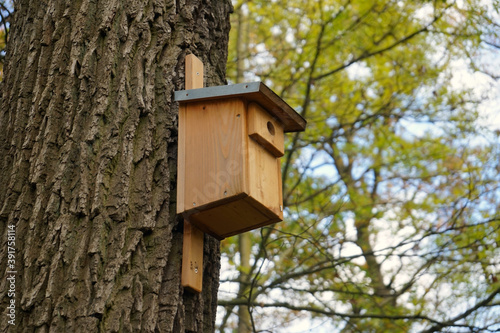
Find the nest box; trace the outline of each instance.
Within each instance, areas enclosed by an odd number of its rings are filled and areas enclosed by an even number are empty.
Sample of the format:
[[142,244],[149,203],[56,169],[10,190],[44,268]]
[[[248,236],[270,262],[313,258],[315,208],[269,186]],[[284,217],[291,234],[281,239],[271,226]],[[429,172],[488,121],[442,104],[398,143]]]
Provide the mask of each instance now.
[[259,82],[203,88],[203,63],[193,55],[188,55],[186,59],[185,90],[175,92],[175,100],[179,102],[177,212],[185,217],[182,272],[182,286],[200,293],[202,286],[203,254],[203,231],[220,239],[283,220],[283,210],[280,157],[284,155],[284,133],[305,130],[306,121],[285,102],[266,86]]
[[180,103],[179,120],[179,147],[177,213],[182,214],[192,223],[202,230],[220,239],[283,220],[283,210],[280,157],[284,155],[284,133],[304,130],[306,121],[263,83],[255,82],[180,91],[175,92],[175,99]]

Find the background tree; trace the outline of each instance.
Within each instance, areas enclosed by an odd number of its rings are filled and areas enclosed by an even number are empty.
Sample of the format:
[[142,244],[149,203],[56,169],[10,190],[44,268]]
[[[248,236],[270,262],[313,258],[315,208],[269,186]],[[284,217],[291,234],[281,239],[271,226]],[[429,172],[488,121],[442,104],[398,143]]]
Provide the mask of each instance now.
[[11,1],[0,1],[0,82],[3,75],[3,67],[5,55],[5,48],[8,37],[9,23],[11,15],[12,5]]
[[[500,219],[499,132],[484,125],[479,112],[488,97],[456,84],[455,73],[464,66],[498,76],[498,67],[480,61],[484,52],[494,52],[499,35],[498,2],[464,1],[278,1],[239,2],[248,13],[249,49],[246,69],[268,84],[308,119],[308,130],[289,139],[283,167],[287,221],[251,234],[253,244],[249,280],[243,282],[236,273],[239,262],[235,238],[224,241],[224,260],[235,269],[224,274],[227,284],[221,286],[221,330],[235,326],[235,308],[247,306],[254,331],[278,331],[304,318],[322,326],[329,332],[497,331],[500,327]],[[231,60],[227,71],[233,78],[237,69]],[[239,58],[234,45],[229,59]],[[234,289],[247,291],[233,294]],[[246,282],[245,288],[235,286]]]
[[[154,332],[209,332],[214,330],[216,304],[219,279],[219,242],[207,236],[205,240],[203,293],[199,295],[184,291],[180,285],[182,225],[175,214],[175,189],[177,150],[177,104],[173,100],[173,91],[184,88],[184,55],[194,52],[205,64],[207,85],[224,84],[231,5],[228,1],[191,0],[183,1],[36,1],[16,0],[8,38],[4,77],[0,87],[0,234],[2,238],[0,252],[0,306],[3,312],[0,327],[1,332]],[[11,227],[16,229],[16,326],[9,325],[5,319],[9,300],[6,294],[7,230]]]

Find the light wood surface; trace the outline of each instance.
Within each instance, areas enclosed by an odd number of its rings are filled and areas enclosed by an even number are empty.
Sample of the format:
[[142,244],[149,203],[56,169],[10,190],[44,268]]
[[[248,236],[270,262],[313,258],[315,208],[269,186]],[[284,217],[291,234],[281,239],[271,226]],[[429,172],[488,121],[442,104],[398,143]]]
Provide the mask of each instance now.
[[204,84],[204,68],[203,64],[200,59],[198,59],[195,55],[191,54],[186,56],[185,61],[185,89],[192,89],[203,88]]
[[222,239],[277,222],[282,221],[282,219],[271,211],[265,206],[250,196],[245,196],[234,201],[228,202],[223,205],[217,206],[194,214],[190,216],[190,220],[202,230],[218,239]]
[[[193,101],[181,102],[179,113],[179,148],[177,202],[177,212],[183,215],[188,222],[185,230],[182,284],[193,290],[198,290],[193,281],[200,277],[193,273],[193,257],[198,257],[198,273],[202,265],[203,231],[221,239],[283,220],[282,186],[281,181],[280,157],[284,155],[284,134],[286,127],[276,115],[280,113],[273,109],[273,112],[241,96],[233,97],[228,96],[218,99],[209,98]],[[181,93],[187,96],[208,88],[200,89],[203,85],[203,64],[195,57],[191,55],[186,57],[186,90]],[[193,236],[193,227],[202,234],[198,237]]]
[[[180,214],[185,211],[185,192],[186,186],[185,181],[187,176],[185,167],[186,157],[186,150],[187,120],[188,108],[187,104],[183,104],[181,103],[179,107],[178,126],[178,152],[177,185],[177,214]],[[192,89],[203,88],[204,82],[204,67],[202,61],[192,54],[190,54],[185,57],[185,89]]]
[[188,221],[184,219],[183,253],[182,260],[182,271],[181,280],[182,286],[196,292],[202,292],[203,268],[203,253],[204,233],[199,229]]
[[186,132],[186,153],[184,166],[186,175],[185,184],[184,210],[196,209],[213,202],[231,197],[247,191],[245,157],[244,153],[246,149],[245,112],[244,103],[238,99],[229,99],[231,100],[193,103],[187,105],[186,120],[187,125]]
[[271,154],[268,150],[256,142],[250,139],[248,143],[248,161],[249,177],[250,181],[248,194],[254,199],[259,202],[281,220],[283,219],[282,202],[281,174],[280,159]]
[[[203,272],[203,253],[204,233],[185,219],[184,223],[183,246],[183,257],[181,279],[182,286],[196,292],[201,292],[202,288]],[[186,160],[187,130],[187,119],[189,112],[187,105],[181,105],[179,109],[178,162],[177,212],[182,212],[184,208],[186,184],[186,177],[187,175],[185,165]],[[186,89],[203,88],[203,64],[198,58],[193,55],[188,55],[185,59],[185,83]]]
[[186,104],[182,104],[179,106],[178,127],[178,150],[177,173],[177,214],[181,214],[185,209],[185,183],[186,175],[185,170],[186,148],[186,108],[187,108]]
[[248,126],[249,136],[264,147],[276,157],[280,157],[284,155],[284,128],[282,123],[278,120],[273,118],[272,116],[256,103],[250,103],[248,106]]

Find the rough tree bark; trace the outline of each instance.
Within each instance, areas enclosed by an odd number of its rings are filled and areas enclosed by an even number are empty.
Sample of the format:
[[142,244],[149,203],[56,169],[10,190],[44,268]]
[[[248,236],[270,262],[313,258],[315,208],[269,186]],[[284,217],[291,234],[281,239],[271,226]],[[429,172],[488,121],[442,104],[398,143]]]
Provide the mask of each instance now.
[[[0,282],[0,332],[214,332],[220,261],[219,242],[209,236],[205,237],[203,291],[201,295],[189,293],[180,286],[182,239],[182,221],[175,214],[177,143],[177,104],[173,100],[173,91],[182,89],[184,84],[183,70],[185,54],[194,53],[205,63],[207,85],[224,84],[231,3],[227,0],[118,0],[102,1],[20,0],[15,2],[15,15],[11,31],[3,82],[0,87],[0,237]],[[9,225],[15,227],[16,326],[8,325],[7,269],[7,233]]]

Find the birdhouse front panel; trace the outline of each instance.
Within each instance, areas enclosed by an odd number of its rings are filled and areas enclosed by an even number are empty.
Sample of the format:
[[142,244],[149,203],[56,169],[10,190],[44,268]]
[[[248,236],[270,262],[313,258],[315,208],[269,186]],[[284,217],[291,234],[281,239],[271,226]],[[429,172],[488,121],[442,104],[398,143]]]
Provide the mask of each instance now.
[[184,193],[183,205],[179,208],[181,212],[199,208],[222,200],[226,200],[240,194],[248,191],[246,175],[246,122],[244,102],[240,98],[221,101],[207,101],[188,104],[185,116],[186,125],[184,139],[186,149],[183,166],[185,170]]

